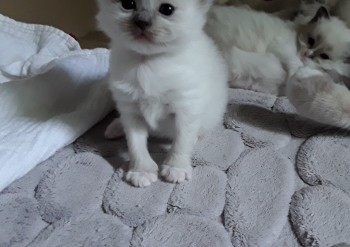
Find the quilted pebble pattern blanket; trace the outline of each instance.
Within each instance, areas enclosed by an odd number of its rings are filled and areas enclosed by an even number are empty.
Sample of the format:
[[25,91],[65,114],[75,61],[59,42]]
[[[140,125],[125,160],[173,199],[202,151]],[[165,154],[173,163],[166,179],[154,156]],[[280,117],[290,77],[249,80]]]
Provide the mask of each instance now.
[[[185,247],[194,246],[223,247],[260,246],[273,247],[322,246],[345,246],[350,243],[350,137],[346,132],[317,124],[300,118],[286,99],[239,89],[230,89],[230,99],[223,125],[198,142],[193,155],[193,180],[180,184],[171,184],[160,180],[146,188],[135,188],[124,181],[123,176],[129,160],[125,139],[109,141],[104,139],[103,132],[113,115],[94,127],[73,144],[66,147],[5,189],[0,196],[0,246],[114,246]],[[155,160],[161,164],[170,144],[163,140],[150,140],[149,148]]]

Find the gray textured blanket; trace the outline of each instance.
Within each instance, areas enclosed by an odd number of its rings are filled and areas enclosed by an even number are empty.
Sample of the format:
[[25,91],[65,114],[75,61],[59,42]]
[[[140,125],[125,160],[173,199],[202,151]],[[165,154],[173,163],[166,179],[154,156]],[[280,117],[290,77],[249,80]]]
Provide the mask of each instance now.
[[[232,89],[224,127],[217,129],[198,142],[193,157],[194,173],[191,181],[176,185],[159,181],[146,188],[133,188],[122,179],[128,160],[128,155],[125,140],[108,141],[103,138],[103,129],[112,120],[111,115],[71,145],[65,148],[4,190],[0,196],[0,246],[65,246],[91,246],[204,247],[254,246],[279,247],[314,246],[342,246],[350,241],[350,136],[340,130],[336,130],[299,118],[286,99],[248,91]],[[160,140],[151,140],[149,147],[155,160],[161,163],[170,144]]]

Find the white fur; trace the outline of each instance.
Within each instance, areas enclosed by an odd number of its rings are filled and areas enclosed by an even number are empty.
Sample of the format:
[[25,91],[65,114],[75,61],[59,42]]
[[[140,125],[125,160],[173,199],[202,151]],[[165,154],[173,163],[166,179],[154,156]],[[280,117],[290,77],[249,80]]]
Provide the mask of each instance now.
[[287,84],[287,95],[292,104],[295,106],[299,114],[312,120],[326,124],[343,128],[350,128],[350,92],[345,86],[335,83],[328,75],[306,67],[300,69],[289,81]]
[[323,34],[323,38],[315,49],[306,48],[302,47],[300,50],[300,54],[307,52],[312,55],[319,46],[328,46],[333,49],[327,52],[332,58],[332,60],[323,60],[319,58],[312,59],[307,59],[304,61],[305,65],[314,68],[324,71],[330,74],[333,72],[340,76],[350,78],[350,65],[345,63],[344,62],[345,57],[350,57],[350,30],[346,26],[344,22],[337,18],[329,18],[331,19],[320,20],[318,25],[313,29],[312,33],[318,34]]
[[281,90],[284,82],[287,75],[293,75],[302,64],[297,54],[297,50],[296,43],[297,35],[293,25],[267,13],[260,12],[244,7],[230,7],[214,6],[209,13],[206,29],[207,33],[216,41],[223,53],[225,58],[228,63],[231,70],[232,82],[231,86],[237,86],[241,87],[244,86],[235,84],[243,80],[247,82],[243,88],[275,94],[281,94]]
[[[112,39],[111,49],[110,82],[110,87],[121,117],[121,121],[126,136],[131,157],[130,169],[126,175],[126,179],[136,186],[143,187],[149,185],[157,179],[157,165],[151,157],[147,148],[147,140],[149,133],[170,137],[174,139],[172,147],[160,173],[168,182],[180,182],[191,178],[191,153],[198,137],[222,122],[223,115],[226,110],[228,73],[224,61],[214,44],[203,31],[205,17],[210,1],[206,0],[172,0],[168,2],[175,4],[179,11],[169,21],[160,16],[155,20],[160,31],[165,26],[171,34],[170,38],[163,33],[158,35],[160,39],[167,40],[161,45],[150,42],[143,43],[135,41],[125,33],[118,28],[118,20],[115,16],[120,14],[116,7],[107,0],[100,0],[100,11],[98,18],[101,26]],[[150,0],[155,10],[160,0]],[[113,137],[114,133],[110,129],[106,135]],[[175,22],[170,25],[171,20]]]
[[[314,23],[307,23],[300,26],[268,14],[243,7],[228,7],[216,6],[210,11],[206,31],[216,42],[222,51],[231,71],[231,86],[280,95],[285,95],[285,81],[293,75],[301,67],[306,66],[324,71],[331,75],[336,79],[337,77],[350,78],[350,65],[344,62],[350,55],[350,31],[341,20],[335,17],[328,18],[321,18]],[[308,40],[312,35],[317,42],[313,48],[308,47]],[[324,52],[332,58],[326,61],[318,56]],[[315,8],[317,13],[320,3],[301,5]],[[315,13],[310,11],[312,20]]]

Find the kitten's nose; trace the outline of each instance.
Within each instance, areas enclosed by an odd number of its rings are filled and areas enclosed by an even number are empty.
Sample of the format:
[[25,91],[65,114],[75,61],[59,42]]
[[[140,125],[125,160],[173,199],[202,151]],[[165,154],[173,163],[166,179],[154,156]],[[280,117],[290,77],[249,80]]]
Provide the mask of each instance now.
[[151,27],[151,21],[147,21],[140,19],[135,19],[134,21],[135,25],[141,29],[143,31],[149,27],[150,25]]
[[303,55],[305,56],[303,57],[310,57],[312,55],[312,51],[308,50],[306,50]]

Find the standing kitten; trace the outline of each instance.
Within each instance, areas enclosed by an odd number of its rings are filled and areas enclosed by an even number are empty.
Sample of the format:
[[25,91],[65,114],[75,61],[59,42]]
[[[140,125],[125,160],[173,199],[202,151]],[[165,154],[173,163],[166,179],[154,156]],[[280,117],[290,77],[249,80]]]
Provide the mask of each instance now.
[[306,65],[326,72],[335,76],[349,77],[348,67],[350,47],[350,30],[346,28],[345,24],[336,17],[330,17],[326,8],[320,7],[308,23],[300,26],[265,13],[252,10],[248,8],[215,6],[211,10],[206,28],[207,32],[219,45],[231,70],[232,82],[231,86],[280,95],[285,95],[285,81],[293,75],[302,66]]
[[[131,157],[130,169],[126,174],[126,179],[134,185],[141,187],[147,186],[156,181],[158,176],[158,166],[151,157],[147,148],[147,140],[149,133],[173,138],[173,144],[160,174],[169,182],[181,182],[191,177],[192,168],[191,163],[191,154],[197,137],[221,123],[226,107],[228,74],[224,61],[214,44],[203,31],[207,13],[213,0],[147,0],[99,0],[100,11],[97,17],[101,28],[111,37],[110,88],[121,116],[120,120],[125,133]],[[110,130],[119,124],[114,121],[106,134],[115,134]]]

